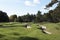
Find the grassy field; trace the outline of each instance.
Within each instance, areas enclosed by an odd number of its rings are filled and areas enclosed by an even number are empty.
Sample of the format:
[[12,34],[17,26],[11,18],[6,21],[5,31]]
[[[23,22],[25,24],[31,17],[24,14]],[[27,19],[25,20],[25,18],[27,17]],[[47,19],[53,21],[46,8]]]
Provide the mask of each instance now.
[[[0,40],[60,40],[60,23],[47,23],[43,22],[45,23],[28,23],[32,26],[31,27],[30,29],[25,28],[23,25],[25,23],[0,23]],[[47,31],[51,32],[53,34],[46,34],[42,32],[39,28],[39,26],[37,26],[37,24],[46,26],[47,27]]]

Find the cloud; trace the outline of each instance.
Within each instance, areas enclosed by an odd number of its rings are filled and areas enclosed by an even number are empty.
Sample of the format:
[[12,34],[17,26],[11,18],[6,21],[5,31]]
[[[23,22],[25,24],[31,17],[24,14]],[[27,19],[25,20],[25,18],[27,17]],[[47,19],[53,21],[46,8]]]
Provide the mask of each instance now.
[[33,4],[29,1],[25,1],[25,5],[30,6]]
[[40,0],[33,0],[33,1],[35,4],[39,4],[40,2]]
[[31,0],[27,0],[23,3],[27,6],[35,6],[40,3],[40,0],[36,0],[30,1]]

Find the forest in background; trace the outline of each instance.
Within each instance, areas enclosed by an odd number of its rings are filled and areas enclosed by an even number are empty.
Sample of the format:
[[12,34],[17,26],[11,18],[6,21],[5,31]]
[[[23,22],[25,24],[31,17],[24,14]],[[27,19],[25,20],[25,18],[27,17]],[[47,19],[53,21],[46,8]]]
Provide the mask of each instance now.
[[56,8],[54,10],[50,10],[48,13],[44,13],[42,16],[41,11],[38,11],[37,14],[33,14],[35,15],[31,14],[31,16],[28,12],[27,15],[20,16],[14,15],[12,15],[9,17],[6,12],[0,11],[0,22],[51,22],[55,23],[60,22],[60,1],[56,0],[52,0],[51,3],[50,2],[47,6],[46,4],[46,9],[50,7],[52,7],[53,4],[58,3]]

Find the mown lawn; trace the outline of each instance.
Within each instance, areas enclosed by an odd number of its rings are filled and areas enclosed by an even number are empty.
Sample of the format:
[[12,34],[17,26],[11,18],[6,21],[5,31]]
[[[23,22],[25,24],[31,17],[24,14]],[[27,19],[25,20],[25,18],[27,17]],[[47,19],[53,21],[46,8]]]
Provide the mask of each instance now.
[[[29,23],[31,27],[32,28],[28,29],[22,25],[24,25],[24,23],[0,23],[0,40],[60,40],[60,23],[49,23],[43,22],[45,23]],[[47,31],[51,32],[53,34],[46,34],[41,31],[41,29],[38,29],[41,27],[37,26],[38,24],[41,25],[43,25],[47,27]]]

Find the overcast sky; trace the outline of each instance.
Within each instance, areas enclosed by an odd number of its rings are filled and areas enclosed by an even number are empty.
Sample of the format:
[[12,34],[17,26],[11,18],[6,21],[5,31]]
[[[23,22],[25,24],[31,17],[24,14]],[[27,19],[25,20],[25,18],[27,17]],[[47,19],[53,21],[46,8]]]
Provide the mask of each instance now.
[[[21,15],[19,16],[24,15],[28,13],[32,14],[36,14],[38,10],[39,12],[39,10],[43,13],[48,11],[44,9],[46,5],[50,2],[52,1],[50,0],[0,0],[0,10],[4,11],[5,12],[10,16],[10,15],[17,14],[18,16]],[[54,9],[56,6],[57,5],[53,6],[52,8],[49,9]]]

